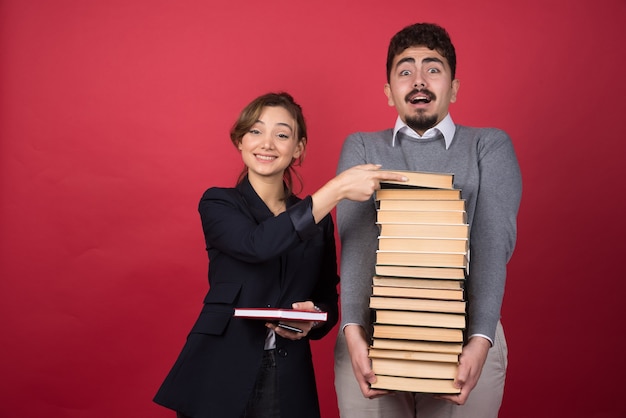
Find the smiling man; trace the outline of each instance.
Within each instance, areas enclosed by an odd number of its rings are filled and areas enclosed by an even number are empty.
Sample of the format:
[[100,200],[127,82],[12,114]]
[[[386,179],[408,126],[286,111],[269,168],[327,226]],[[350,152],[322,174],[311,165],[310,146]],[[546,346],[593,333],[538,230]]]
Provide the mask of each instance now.
[[507,362],[507,349],[500,317],[507,265],[515,247],[517,214],[521,197],[521,175],[511,140],[504,131],[492,128],[475,128],[455,124],[449,113],[449,105],[455,102],[460,82],[455,78],[456,66],[455,50],[446,30],[435,24],[419,23],[403,28],[390,41],[387,59],[387,84],[383,87],[389,104],[399,112],[394,128],[378,132],[352,134],[344,142],[338,167],[338,173],[362,163],[381,164],[384,169],[454,173],[454,187],[462,190],[470,227],[471,272],[466,278],[466,298],[468,302],[467,330],[454,385],[461,391],[454,395],[436,396],[420,393],[398,392],[391,396],[389,392],[370,388],[376,380],[368,355],[372,329],[369,305],[376,255],[378,232],[374,202],[342,202],[337,207],[337,218],[341,244],[341,289],[342,325],[335,350],[335,382],[341,416],[345,418],[390,417],[497,417],[503,395]]

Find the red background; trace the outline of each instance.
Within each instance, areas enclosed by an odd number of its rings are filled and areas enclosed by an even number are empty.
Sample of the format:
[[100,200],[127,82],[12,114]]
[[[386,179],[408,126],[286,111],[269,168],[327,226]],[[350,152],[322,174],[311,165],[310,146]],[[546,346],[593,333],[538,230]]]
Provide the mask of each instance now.
[[[384,96],[386,46],[390,37],[401,27],[417,21],[435,21],[449,29],[458,51],[459,100],[451,110],[456,123],[503,128],[512,136],[523,172],[524,192],[520,213],[518,246],[510,264],[503,316],[510,348],[510,365],[501,417],[614,417],[626,415],[622,383],[625,372],[622,314],[625,281],[623,268],[625,225],[623,120],[626,3],[622,0],[574,1],[567,0],[394,2],[351,0],[343,2],[107,0],[2,0],[0,8],[0,416],[57,417],[173,417],[171,412],[150,402],[179,351],[206,292],[206,257],[197,209],[200,194],[211,185],[233,185],[242,164],[226,133],[241,108],[252,98],[267,91],[288,90],[303,106],[310,126],[308,155],[302,170],[308,194],[333,175],[343,139],[351,131],[390,128],[396,119]],[[333,335],[314,345],[324,418],[337,416],[332,376]]]

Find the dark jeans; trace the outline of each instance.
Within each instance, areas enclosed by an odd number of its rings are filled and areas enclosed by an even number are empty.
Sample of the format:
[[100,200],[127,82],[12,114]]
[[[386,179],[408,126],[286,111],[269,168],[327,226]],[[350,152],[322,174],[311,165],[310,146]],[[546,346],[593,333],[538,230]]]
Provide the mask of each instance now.
[[[241,418],[280,418],[280,413],[278,385],[275,355],[275,350],[266,350],[263,357],[261,370],[259,370],[253,391]],[[177,412],[177,418],[191,418],[178,412]]]
[[262,366],[258,374],[253,391],[247,405],[242,418],[280,418],[280,412],[278,386],[275,353],[276,350],[266,350],[263,357]]

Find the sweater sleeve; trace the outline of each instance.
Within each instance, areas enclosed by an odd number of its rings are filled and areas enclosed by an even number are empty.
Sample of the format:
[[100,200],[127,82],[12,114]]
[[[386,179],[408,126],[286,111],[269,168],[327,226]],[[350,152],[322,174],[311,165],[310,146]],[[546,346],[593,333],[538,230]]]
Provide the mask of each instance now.
[[516,237],[516,220],[522,192],[521,174],[512,143],[507,134],[499,130],[493,130],[493,134],[478,142],[478,162],[480,181],[470,235],[470,270],[467,282],[468,316],[468,335],[484,335],[494,340],[496,326],[499,319],[506,278],[506,267],[515,247]]
[[[341,245],[341,328],[347,324],[357,324],[363,326],[366,332],[370,332],[369,326],[370,322],[369,299],[375,263],[375,255],[377,244],[378,229],[375,223],[376,217],[375,202],[371,199],[364,202],[358,202],[343,200],[337,205],[337,224]],[[348,137],[344,143],[341,153],[337,171],[339,173],[353,166],[367,162],[362,137],[358,134],[353,134]]]

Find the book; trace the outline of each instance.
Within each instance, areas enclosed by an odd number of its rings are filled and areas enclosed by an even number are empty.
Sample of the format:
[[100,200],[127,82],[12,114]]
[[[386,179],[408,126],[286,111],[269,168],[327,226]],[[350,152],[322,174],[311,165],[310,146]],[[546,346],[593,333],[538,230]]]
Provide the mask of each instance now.
[[379,236],[386,237],[411,237],[434,238],[469,238],[469,224],[422,224],[378,223],[380,229]]
[[427,279],[409,277],[379,276],[374,276],[372,281],[373,285],[378,286],[398,287],[405,288],[437,289],[463,289],[463,280]]
[[376,382],[371,384],[372,389],[382,389],[396,391],[418,392],[440,394],[449,394],[460,393],[460,389],[454,387],[454,379],[427,379],[379,375]]
[[439,199],[435,200],[431,199],[430,200],[400,199],[379,199],[377,209],[382,210],[422,211],[463,211],[466,209],[464,200],[456,199],[458,200],[445,200]]
[[417,351],[400,350],[390,349],[381,349],[370,347],[369,352],[369,358],[390,358],[395,359],[416,360],[437,362],[458,363],[459,355],[456,353],[443,353],[439,352]]
[[456,313],[465,313],[466,303],[465,301],[449,301],[422,299],[393,297],[371,296],[370,299],[370,307],[374,309],[401,310],[431,312]]
[[376,264],[383,265],[421,266],[430,267],[444,267],[463,268],[467,267],[468,262],[466,253],[448,253],[410,252],[388,251],[383,251],[377,250],[376,257]]
[[418,288],[408,288],[373,285],[372,288],[372,296],[385,296],[394,297],[417,298],[426,299],[449,300],[455,300],[460,301],[464,300],[464,291],[461,289],[440,289]]
[[389,200],[400,199],[404,200],[408,199],[413,200],[461,200],[461,189],[431,189],[423,188],[425,189],[413,188],[395,188],[397,189],[388,188],[386,189],[381,189],[376,191],[375,196],[375,200]]
[[371,388],[429,393],[460,393],[453,383],[458,371],[459,356],[463,346],[467,304],[465,300],[464,281],[469,270],[469,228],[465,202],[461,197],[461,191],[453,187],[454,174],[447,174],[447,179],[419,178],[420,172],[396,171],[409,178],[408,182],[381,182],[381,189],[375,194],[376,210],[376,221],[379,231],[375,270],[369,305],[374,315],[373,331],[369,357],[378,380]]
[[467,215],[465,211],[420,211],[398,210],[377,210],[377,224],[388,223],[415,224],[463,224],[467,223]]
[[444,189],[453,189],[453,185],[454,175],[450,173],[440,173],[421,171],[391,170],[378,170],[382,173],[386,172],[391,173],[398,173],[403,175],[408,178],[408,181],[381,181],[381,188],[392,186],[393,187],[412,187]]
[[453,354],[457,356],[462,352],[463,343],[459,342],[422,341],[416,341],[404,339],[388,339],[378,338],[373,340],[372,344],[372,348],[394,351],[412,351],[416,352],[420,351],[438,353]]
[[234,316],[242,318],[259,319],[273,321],[277,320],[300,321],[312,321],[323,322],[327,320],[327,312],[309,311],[290,309],[257,308],[235,308]]
[[372,369],[376,375],[382,375],[434,379],[454,379],[458,371],[458,366],[456,363],[444,362],[436,362],[416,360],[412,360],[389,358],[381,358],[375,357],[371,359]]
[[419,238],[397,237],[388,237],[380,236],[378,239],[378,249],[384,251],[411,251],[434,252],[467,252],[469,248],[469,243],[467,238],[453,239],[455,238],[445,238],[441,239],[435,238]]
[[397,325],[401,325],[433,327],[464,329],[466,324],[465,314],[459,314],[412,311],[388,310],[379,309],[375,311],[375,322],[380,324]]
[[409,326],[380,324],[374,323],[374,327],[373,338],[401,339],[448,342],[463,342],[463,331],[459,329],[449,329],[430,327]]
[[422,266],[392,266],[376,265],[375,268],[376,275],[383,276],[406,277],[420,278],[437,279],[446,279],[465,280],[465,269],[459,268],[424,267]]

